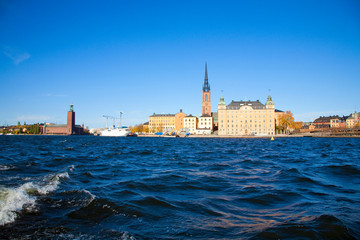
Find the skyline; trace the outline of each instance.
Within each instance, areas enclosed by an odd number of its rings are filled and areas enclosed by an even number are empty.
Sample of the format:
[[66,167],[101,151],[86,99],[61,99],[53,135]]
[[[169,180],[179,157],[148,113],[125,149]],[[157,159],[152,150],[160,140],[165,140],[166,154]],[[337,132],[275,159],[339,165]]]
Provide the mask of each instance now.
[[286,1],[264,2],[227,1],[220,4],[214,1],[204,1],[175,3],[163,1],[152,4],[145,1],[118,1],[103,3],[99,1],[65,1],[58,3],[39,1],[35,4],[24,1],[0,2],[0,81],[2,86],[0,124],[49,122],[66,123],[66,113],[72,101],[76,115],[76,123],[91,127],[105,127],[106,121],[103,115],[118,116],[119,112],[123,112],[123,124],[130,125],[145,123],[153,113],[175,113],[182,109],[186,114],[201,115],[201,101],[206,61],[211,92],[211,109],[215,112],[222,92],[227,105],[233,100],[260,100],[263,104],[270,92],[276,108],[283,111],[290,110],[294,115],[296,121],[310,121],[322,115],[347,115],[360,108],[358,90],[360,86],[360,3],[356,1],[295,1],[290,3]]

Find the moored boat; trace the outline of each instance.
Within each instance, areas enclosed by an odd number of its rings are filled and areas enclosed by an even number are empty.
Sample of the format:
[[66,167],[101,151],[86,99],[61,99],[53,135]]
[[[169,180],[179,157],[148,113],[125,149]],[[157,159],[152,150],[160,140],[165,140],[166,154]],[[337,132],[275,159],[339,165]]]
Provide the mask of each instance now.
[[125,137],[129,135],[129,133],[131,133],[130,129],[127,127],[115,127],[111,128],[108,128],[99,132],[101,132],[101,134],[100,136],[120,137]]

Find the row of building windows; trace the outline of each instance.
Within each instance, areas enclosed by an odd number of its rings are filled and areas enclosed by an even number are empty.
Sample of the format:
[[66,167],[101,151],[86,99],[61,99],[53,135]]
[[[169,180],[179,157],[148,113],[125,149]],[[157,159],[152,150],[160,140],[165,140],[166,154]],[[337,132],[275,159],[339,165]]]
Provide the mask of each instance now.
[[[238,114],[234,114],[234,115],[227,115],[227,118],[234,118],[235,115],[235,119],[236,117],[237,119],[239,115]],[[242,117],[248,118],[246,117],[252,118],[253,115],[240,115],[240,118],[244,118]],[[254,118],[257,118],[257,116],[260,118],[261,118],[261,115],[255,115],[254,114]],[[266,115],[263,115],[263,118],[266,118]],[[274,116],[270,115],[268,116],[271,118]],[[220,117],[222,117],[221,115]]]
[[[230,120],[227,120],[228,123],[230,123]],[[244,122],[247,123],[247,120],[244,120]],[[249,120],[250,123],[252,123],[252,120]],[[231,120],[232,124],[234,121],[234,120]],[[235,120],[235,121],[237,124],[238,120]],[[241,124],[243,121],[243,120],[240,120]],[[257,120],[254,120],[255,124],[257,121]],[[260,120],[257,122],[261,123],[261,120]],[[271,118],[269,121],[270,122],[272,122]],[[221,120],[221,123],[223,123],[223,120]],[[263,120],[264,123],[267,121]]]
[[[258,128],[265,127],[267,126],[265,125],[264,125],[258,124],[260,125],[255,124],[254,127],[260,127]],[[252,124],[249,125],[249,126],[246,124],[244,124],[244,127],[252,127]],[[225,125],[220,125],[221,128],[225,127],[223,126]],[[242,123],[239,127],[243,127]],[[269,127],[271,128],[272,126],[270,123]],[[227,125],[228,128],[230,128],[230,125]],[[232,129],[234,126],[234,125],[231,125]],[[235,125],[235,126],[237,129],[238,125]],[[226,125],[225,126],[226,128]]]

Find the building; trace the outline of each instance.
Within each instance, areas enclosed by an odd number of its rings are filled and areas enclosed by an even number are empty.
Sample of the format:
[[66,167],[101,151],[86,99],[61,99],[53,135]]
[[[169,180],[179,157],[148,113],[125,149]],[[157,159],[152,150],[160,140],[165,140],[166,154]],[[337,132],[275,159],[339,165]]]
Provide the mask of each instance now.
[[340,117],[338,116],[320,116],[320,117],[316,119],[313,122],[313,126],[314,124],[315,129],[329,129],[331,125],[331,121],[332,119],[336,119]]
[[196,131],[198,123],[198,118],[195,116],[189,115],[185,117],[184,116],[183,122],[184,120],[184,129],[188,129],[189,133],[192,134],[196,134]]
[[154,113],[153,115],[149,116],[149,131],[152,132],[159,132],[170,133],[174,131],[178,132],[181,128],[183,128],[184,121],[183,121],[186,116],[186,114],[182,112],[180,108],[180,112],[176,114],[156,114]]
[[196,134],[210,134],[213,130],[213,119],[211,109],[211,95],[210,86],[208,81],[207,64],[206,62],[205,65],[205,73],[204,82],[202,90],[202,115],[198,118],[198,122]]
[[75,113],[73,109],[73,105],[71,102],[70,106],[70,110],[67,113],[67,124],[58,124],[44,123],[46,124],[40,126],[40,131],[42,134],[49,135],[80,135],[84,134],[84,130],[83,126],[77,125],[75,125]]
[[164,132],[173,131],[171,130],[175,128],[175,114],[156,114],[154,113],[153,115],[149,116],[149,131],[152,132]]
[[175,115],[175,131],[178,132],[180,131],[180,129],[184,128],[184,118],[188,115],[184,113],[183,114],[182,109],[180,109],[180,112],[176,114]]
[[355,111],[353,115],[352,113],[346,120],[346,128],[350,128],[359,127],[360,119],[360,114],[357,113],[355,109]]
[[343,116],[344,117],[335,116],[335,117],[330,119],[330,128],[346,128],[346,119],[349,117]]
[[229,104],[227,106],[222,95],[218,104],[218,135],[275,135],[275,107],[270,95],[269,95],[264,106],[259,100],[255,101],[233,101]]
[[210,130],[210,133],[213,129],[213,120],[212,116],[201,116],[200,118],[199,116],[198,122],[198,126],[197,128],[201,130]]

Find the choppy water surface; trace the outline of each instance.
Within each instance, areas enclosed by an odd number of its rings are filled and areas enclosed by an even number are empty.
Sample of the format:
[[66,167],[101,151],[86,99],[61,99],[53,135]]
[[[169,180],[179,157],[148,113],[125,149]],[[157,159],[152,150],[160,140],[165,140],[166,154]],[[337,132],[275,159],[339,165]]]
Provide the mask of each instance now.
[[86,136],[0,136],[0,239],[297,239],[360,239],[360,139],[292,138],[270,140],[265,139],[125,138],[106,138]]

